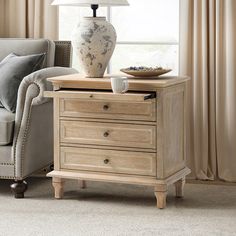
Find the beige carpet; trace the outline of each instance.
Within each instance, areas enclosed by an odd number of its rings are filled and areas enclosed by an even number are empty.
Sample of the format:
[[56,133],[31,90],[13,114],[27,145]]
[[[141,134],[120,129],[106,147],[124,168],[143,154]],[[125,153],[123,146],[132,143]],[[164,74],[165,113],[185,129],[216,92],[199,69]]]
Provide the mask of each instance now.
[[17,200],[13,198],[9,190],[9,185],[12,181],[4,180],[0,180],[0,236],[44,236],[105,235],[111,236],[121,235],[133,236],[141,235],[145,236],[160,235],[166,236],[171,235],[187,236],[198,235],[209,236],[236,235],[236,186],[219,186],[209,185],[187,184],[185,190],[185,200],[175,199],[174,194],[174,188],[170,189],[167,201],[167,208],[164,210],[159,210],[155,207],[156,202],[151,188],[136,186],[89,182],[87,190],[79,190],[76,181],[68,181],[66,185],[66,191],[64,200],[54,200],[50,179],[44,178],[32,178],[28,180],[29,184],[29,188],[25,199]]

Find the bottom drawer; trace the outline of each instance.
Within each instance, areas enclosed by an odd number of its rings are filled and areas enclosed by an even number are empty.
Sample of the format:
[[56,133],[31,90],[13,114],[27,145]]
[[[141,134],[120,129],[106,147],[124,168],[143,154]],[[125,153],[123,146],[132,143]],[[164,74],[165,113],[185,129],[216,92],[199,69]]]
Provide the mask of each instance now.
[[148,153],[125,151],[108,150],[94,149],[82,148],[64,147],[60,148],[61,169],[79,170],[96,171],[114,173],[118,173],[138,175],[152,176],[156,176],[156,153]]

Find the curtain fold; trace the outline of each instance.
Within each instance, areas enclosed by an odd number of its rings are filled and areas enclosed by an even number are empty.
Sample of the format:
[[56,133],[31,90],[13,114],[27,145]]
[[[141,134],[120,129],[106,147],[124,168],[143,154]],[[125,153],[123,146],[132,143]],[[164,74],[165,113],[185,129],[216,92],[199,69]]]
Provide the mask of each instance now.
[[51,5],[52,0],[0,0],[0,37],[19,38],[46,38],[55,40],[58,39],[58,8]]
[[188,132],[187,136],[188,144],[187,156],[189,165],[192,170],[192,177],[199,179],[207,180],[220,179],[228,181],[236,181],[236,71],[235,67],[236,51],[236,0],[180,0],[180,75],[187,74],[192,78],[189,87],[188,100],[189,114]]

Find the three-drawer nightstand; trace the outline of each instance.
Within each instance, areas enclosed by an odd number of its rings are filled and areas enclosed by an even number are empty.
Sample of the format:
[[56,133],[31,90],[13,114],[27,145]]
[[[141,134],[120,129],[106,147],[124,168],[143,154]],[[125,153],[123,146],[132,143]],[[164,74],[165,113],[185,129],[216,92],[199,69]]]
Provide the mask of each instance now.
[[166,204],[166,197],[168,185],[175,184],[177,197],[182,197],[185,177],[190,171],[186,166],[186,83],[189,77],[162,77],[158,79],[135,78],[129,78],[129,91],[124,94],[113,94],[111,90],[110,78],[86,78],[77,74],[47,79],[53,83],[54,91],[45,92],[45,97],[53,97],[54,101],[54,170],[47,175],[53,177],[53,183],[56,198],[61,198],[63,194],[64,179],[73,179],[99,181],[153,186],[158,208],[164,208]]

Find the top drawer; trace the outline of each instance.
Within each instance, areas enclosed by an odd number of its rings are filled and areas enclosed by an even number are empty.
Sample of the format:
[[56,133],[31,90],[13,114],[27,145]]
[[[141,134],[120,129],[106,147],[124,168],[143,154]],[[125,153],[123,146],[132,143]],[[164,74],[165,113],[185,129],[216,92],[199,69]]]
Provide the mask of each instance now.
[[[99,92],[69,91],[71,92],[66,91],[66,96],[60,96],[60,116],[69,117],[103,118],[110,119],[132,120],[155,121],[156,119],[156,99],[149,93],[137,93],[115,94],[108,92]],[[62,92],[56,92],[59,93],[64,93]]]

